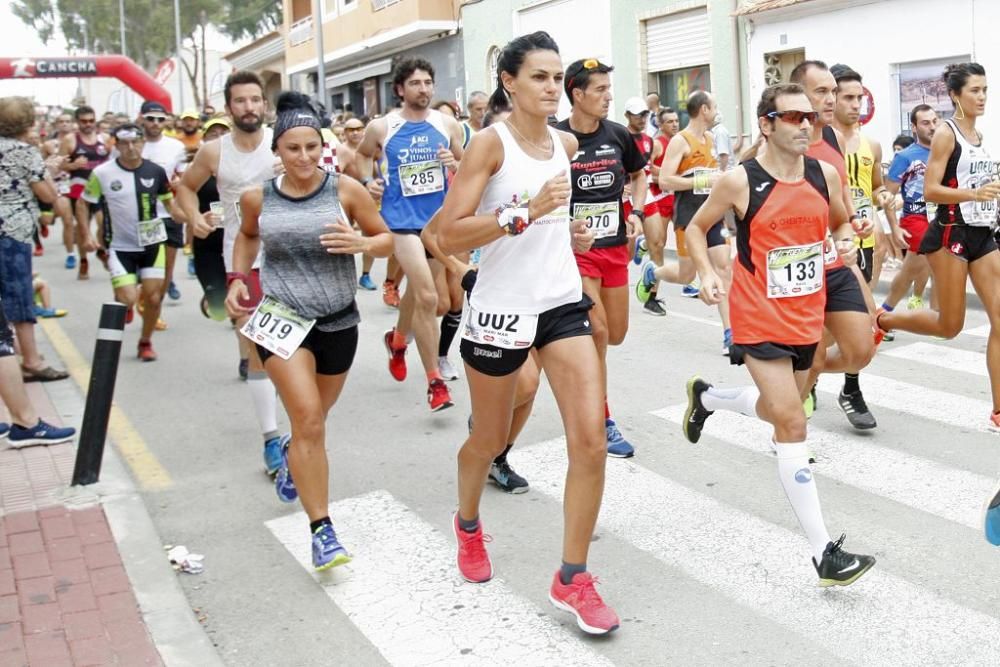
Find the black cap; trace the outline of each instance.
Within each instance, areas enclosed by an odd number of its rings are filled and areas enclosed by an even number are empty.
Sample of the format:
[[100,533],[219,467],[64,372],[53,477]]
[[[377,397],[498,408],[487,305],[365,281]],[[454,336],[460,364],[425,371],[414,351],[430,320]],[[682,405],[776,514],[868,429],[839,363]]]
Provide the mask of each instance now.
[[140,114],[145,114],[155,112],[159,112],[167,115],[167,111],[163,104],[157,101],[148,100],[143,102],[140,109]]

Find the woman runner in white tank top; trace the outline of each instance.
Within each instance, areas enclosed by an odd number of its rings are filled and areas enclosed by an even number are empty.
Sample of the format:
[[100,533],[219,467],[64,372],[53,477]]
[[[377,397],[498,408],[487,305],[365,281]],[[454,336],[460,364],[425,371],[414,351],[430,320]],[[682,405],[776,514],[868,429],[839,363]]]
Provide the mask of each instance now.
[[498,86],[490,105],[499,108],[510,98],[514,110],[507,121],[476,134],[442,208],[439,241],[443,252],[451,254],[482,246],[478,277],[459,330],[472,403],[472,429],[458,456],[459,508],[453,518],[459,570],[468,582],[485,582],[494,575],[479,519],[480,499],[492,461],[505,447],[512,416],[519,370],[535,348],[557,400],[565,427],[570,464],[566,484],[562,565],[554,576],[549,595],[554,605],[575,615],[579,626],[588,633],[603,634],[618,628],[618,616],[598,595],[585,565],[602,497],[606,451],[604,425],[602,368],[590,332],[589,311],[592,304],[584,295],[572,250],[587,250],[593,241],[583,222],[569,220],[570,158],[579,147],[576,138],[548,127],[546,118],[556,112],[562,89],[562,65],[555,42],[544,32],[518,37],[507,45],[498,60]]
[[[935,132],[925,176],[924,197],[927,202],[930,225],[920,246],[920,253],[927,255],[940,305],[940,312],[921,310],[902,312],[878,312],[876,341],[887,331],[898,329],[926,335],[952,338],[959,334],[964,325],[966,309],[966,286],[969,276],[990,318],[991,329],[987,351],[993,406],[988,426],[1000,432],[1000,371],[1000,310],[1000,256],[994,236],[997,221],[1000,186],[996,174],[996,165],[984,148],[981,134],[976,129],[976,120],[985,113],[987,83],[984,67],[976,63],[948,65],[943,77],[956,110],[954,116]],[[931,203],[936,204],[936,212],[931,216]]]

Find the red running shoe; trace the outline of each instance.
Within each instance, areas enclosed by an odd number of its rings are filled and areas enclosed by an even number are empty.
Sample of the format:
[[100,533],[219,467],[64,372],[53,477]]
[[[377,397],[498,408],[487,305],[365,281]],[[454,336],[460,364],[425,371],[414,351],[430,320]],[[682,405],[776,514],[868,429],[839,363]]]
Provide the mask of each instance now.
[[406,379],[407,371],[405,356],[406,346],[398,349],[393,347],[392,342],[394,334],[394,329],[390,329],[384,333],[384,344],[389,355],[389,372],[395,380],[402,382]]
[[41,238],[48,238],[49,234],[48,224],[39,224],[39,231]]
[[382,288],[383,294],[383,301],[388,307],[398,308],[400,300],[399,293],[394,281],[386,280],[383,284]]
[[129,307],[126,313],[125,320],[126,325],[130,324],[134,318],[135,312],[133,307]]
[[149,340],[140,340],[138,344],[138,358],[144,362],[151,362],[157,360],[157,356]]
[[435,379],[429,384],[428,391],[428,401],[432,412],[436,412],[453,406],[447,384],[442,379]]
[[873,334],[875,347],[878,347],[885,337],[888,331],[882,329],[879,323],[879,317],[887,312],[884,308],[879,307],[876,312],[873,327]]
[[607,606],[596,590],[595,585],[599,580],[586,572],[575,574],[570,585],[563,585],[557,570],[550,590],[549,598],[553,605],[560,609],[574,614],[579,627],[588,634],[601,635],[606,634],[618,628],[621,622],[614,610]]
[[484,535],[481,523],[475,532],[464,531],[459,527],[458,512],[454,513],[453,520],[453,527],[457,544],[457,565],[464,579],[471,583],[483,583],[490,580],[493,575],[493,568],[489,555],[486,550],[484,543],[492,541],[490,535]]

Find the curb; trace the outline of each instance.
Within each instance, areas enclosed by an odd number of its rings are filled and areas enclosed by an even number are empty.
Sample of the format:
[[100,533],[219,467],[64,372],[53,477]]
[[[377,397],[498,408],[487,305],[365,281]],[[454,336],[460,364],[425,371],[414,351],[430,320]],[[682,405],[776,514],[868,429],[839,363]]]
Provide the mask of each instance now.
[[[84,487],[69,487],[59,495],[59,500],[71,508],[100,503],[103,508],[150,636],[165,665],[211,667],[224,665],[216,649],[197,620],[163,548],[163,543],[148,512],[144,501],[118,454],[116,447],[105,446],[100,482]],[[45,383],[44,387],[56,409],[67,424],[77,425],[81,422],[85,405],[83,391],[70,379],[66,381]],[[49,358],[60,358],[41,328],[36,328],[36,336],[40,350]]]

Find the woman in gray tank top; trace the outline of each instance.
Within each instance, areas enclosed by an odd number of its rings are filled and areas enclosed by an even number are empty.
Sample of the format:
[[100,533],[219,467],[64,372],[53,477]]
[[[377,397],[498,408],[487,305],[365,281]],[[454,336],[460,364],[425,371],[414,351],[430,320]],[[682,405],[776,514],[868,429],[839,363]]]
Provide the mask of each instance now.
[[[310,521],[314,567],[319,571],[348,562],[351,556],[339,542],[328,515],[329,478],[325,442],[325,418],[341,392],[357,346],[359,317],[354,298],[357,285],[354,254],[364,253],[385,258],[392,252],[392,238],[365,188],[352,179],[327,173],[319,167],[323,143],[318,118],[305,95],[287,92],[280,95],[272,142],[286,173],[244,193],[240,199],[242,222],[235,244],[226,305],[231,317],[253,315],[241,332],[256,344],[266,371],[279,393],[291,421],[291,435],[282,442],[282,464],[274,480],[278,498],[287,503],[299,498]],[[249,296],[246,277],[260,249],[262,253],[260,276],[264,299],[256,309],[248,308]],[[354,233],[350,223],[356,221],[365,236]]]

